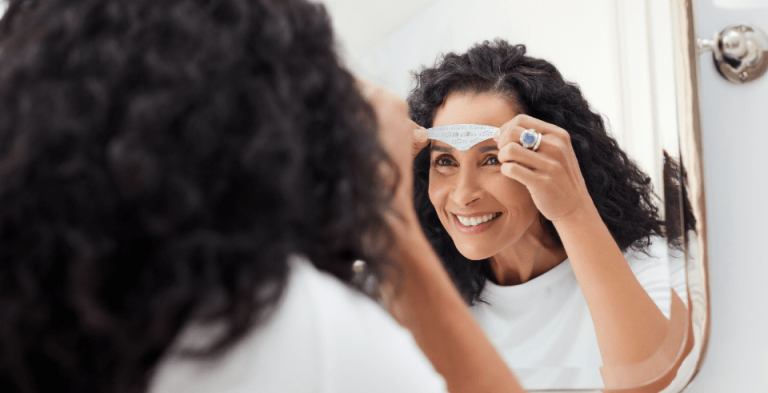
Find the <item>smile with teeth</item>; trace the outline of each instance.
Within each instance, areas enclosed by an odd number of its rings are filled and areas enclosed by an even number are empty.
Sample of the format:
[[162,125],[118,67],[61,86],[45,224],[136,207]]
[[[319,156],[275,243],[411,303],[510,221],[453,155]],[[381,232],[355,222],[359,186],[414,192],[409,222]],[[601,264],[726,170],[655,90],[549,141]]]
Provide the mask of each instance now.
[[467,217],[455,215],[460,223],[465,226],[473,227],[487,222],[492,220],[498,217],[502,213],[491,213],[483,216]]

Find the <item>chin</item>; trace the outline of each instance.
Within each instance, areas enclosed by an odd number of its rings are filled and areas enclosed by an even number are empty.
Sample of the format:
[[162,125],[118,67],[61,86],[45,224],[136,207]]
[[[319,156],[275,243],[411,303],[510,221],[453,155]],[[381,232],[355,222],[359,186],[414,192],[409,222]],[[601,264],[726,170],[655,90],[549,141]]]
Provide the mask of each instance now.
[[481,249],[474,247],[469,247],[456,245],[459,252],[466,258],[470,260],[477,261],[487,259],[494,255],[494,253],[487,250]]

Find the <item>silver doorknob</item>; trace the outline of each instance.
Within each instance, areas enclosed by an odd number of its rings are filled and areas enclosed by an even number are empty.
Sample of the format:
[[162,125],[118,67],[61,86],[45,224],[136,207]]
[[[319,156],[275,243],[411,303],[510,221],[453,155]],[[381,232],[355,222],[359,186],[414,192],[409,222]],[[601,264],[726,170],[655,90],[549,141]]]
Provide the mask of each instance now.
[[768,36],[757,27],[747,24],[730,25],[721,32],[715,34],[711,40],[698,38],[697,45],[700,53],[712,51],[715,64],[718,71],[727,79],[732,82],[741,84],[758,79],[768,71]]

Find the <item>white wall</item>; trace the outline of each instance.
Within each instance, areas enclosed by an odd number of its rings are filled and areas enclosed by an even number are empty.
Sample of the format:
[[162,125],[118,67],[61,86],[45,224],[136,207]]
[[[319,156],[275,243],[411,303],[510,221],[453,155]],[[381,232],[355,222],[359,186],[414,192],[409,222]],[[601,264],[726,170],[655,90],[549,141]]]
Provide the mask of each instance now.
[[[385,24],[387,15],[369,7],[362,7],[354,12],[348,10],[348,0],[324,0],[330,9],[348,65],[357,73],[385,86],[403,98],[411,87],[411,72],[424,65],[433,65],[438,55],[449,51],[463,52],[475,43],[500,37],[512,43],[526,44],[530,55],[544,58],[555,64],[565,77],[580,84],[591,103],[614,122],[621,116],[617,96],[619,88],[612,0],[540,0],[536,1],[484,0],[438,0],[418,12],[414,12],[408,1],[394,0],[386,2],[392,9],[403,9],[390,23],[391,29],[375,28],[390,31],[376,35],[363,26]],[[360,4],[375,4],[380,2],[358,0]]]
[[[733,85],[717,74],[711,60],[711,54],[702,54],[700,58],[705,183],[708,222],[711,323],[709,346],[702,368],[687,391],[691,393],[768,392],[768,259],[763,248],[768,238],[768,117],[768,76],[746,85]],[[768,32],[768,8],[733,10],[719,8],[710,0],[695,0],[694,4],[698,36],[708,38],[728,25],[743,22],[753,23]]]

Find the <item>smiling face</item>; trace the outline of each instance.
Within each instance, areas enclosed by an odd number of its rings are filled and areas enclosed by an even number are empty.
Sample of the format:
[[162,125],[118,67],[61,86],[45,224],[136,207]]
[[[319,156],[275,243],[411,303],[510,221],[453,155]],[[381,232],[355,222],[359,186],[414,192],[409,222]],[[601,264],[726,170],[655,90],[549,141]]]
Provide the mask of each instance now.
[[[465,151],[459,151],[447,144],[439,141],[432,141],[430,159],[429,196],[441,222],[462,255],[471,260],[478,260],[488,258],[519,241],[528,232],[540,233],[539,213],[526,187],[522,184],[503,175],[500,171],[501,166],[497,159],[498,149],[495,141],[490,139],[476,145]],[[432,127],[456,124],[475,124],[499,127],[517,115],[515,108],[508,100],[492,94],[452,93],[445,100],[443,104],[436,112]]]

